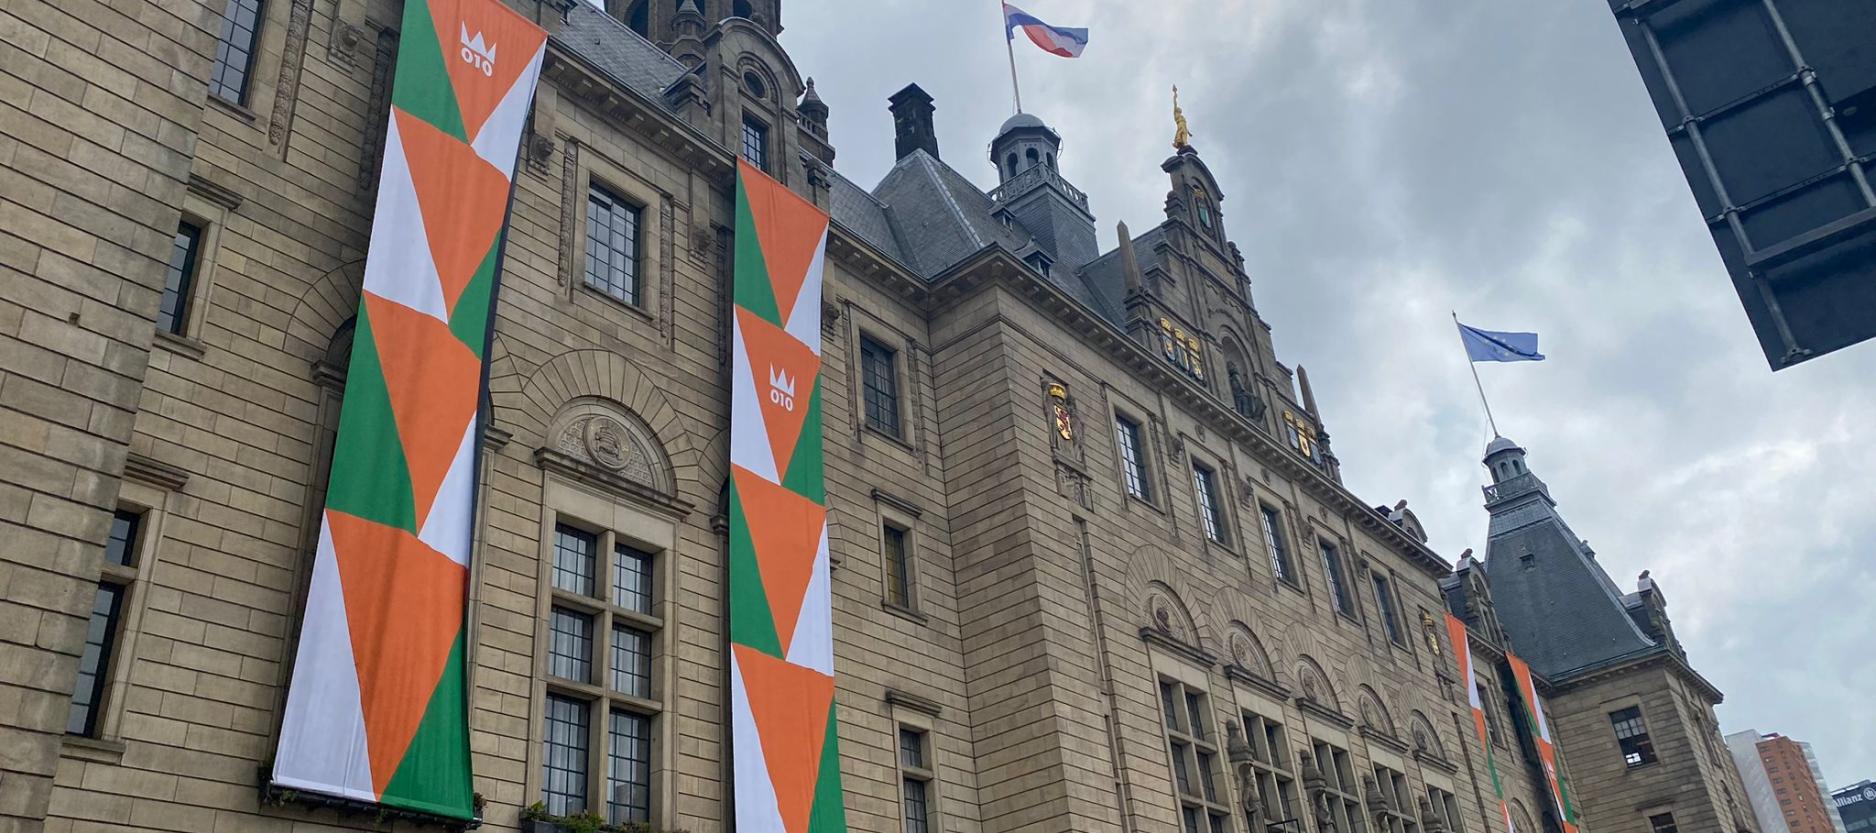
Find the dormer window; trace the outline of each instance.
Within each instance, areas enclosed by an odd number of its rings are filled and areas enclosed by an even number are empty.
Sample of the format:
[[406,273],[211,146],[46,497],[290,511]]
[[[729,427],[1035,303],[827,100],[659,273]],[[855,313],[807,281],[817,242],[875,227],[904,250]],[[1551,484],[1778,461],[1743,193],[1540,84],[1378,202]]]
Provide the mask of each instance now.
[[1047,255],[1039,251],[1034,252],[1023,258],[1024,262],[1027,264],[1039,274],[1045,277],[1050,275],[1051,262]]
[[1208,231],[1214,229],[1214,221],[1210,198],[1203,188],[1195,185],[1193,189],[1193,193],[1196,213],[1201,226]]

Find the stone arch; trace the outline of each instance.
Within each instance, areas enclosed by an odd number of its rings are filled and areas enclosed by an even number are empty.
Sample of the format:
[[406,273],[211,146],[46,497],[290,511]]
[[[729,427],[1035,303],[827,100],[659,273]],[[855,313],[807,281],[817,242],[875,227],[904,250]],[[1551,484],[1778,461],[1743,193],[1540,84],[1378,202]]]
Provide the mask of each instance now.
[[284,350],[310,364],[324,359],[333,336],[346,321],[356,315],[365,262],[362,258],[333,268],[316,279],[296,301],[287,325]]
[[636,484],[668,496],[675,494],[675,480],[668,454],[656,435],[640,416],[617,402],[596,397],[584,396],[570,401],[554,416],[549,433],[548,447],[577,459],[594,464]]
[[1434,724],[1424,713],[1416,709],[1409,715],[1409,740],[1416,751],[1444,760],[1446,756],[1444,750],[1444,745]]
[[1301,696],[1320,705],[1336,711],[1340,711],[1339,700],[1327,674],[1319,663],[1305,653],[1297,658],[1295,674]]
[[[1187,644],[1210,651],[1219,650],[1219,634],[1211,617],[1207,615],[1208,599],[1202,589],[1191,584],[1186,575],[1175,569],[1161,548],[1142,546],[1134,551],[1128,561],[1127,587],[1128,599],[1145,599],[1155,585],[1160,586],[1170,597],[1179,602],[1179,606],[1193,626]],[[1148,608],[1146,624],[1153,626],[1152,611]]]
[[1528,810],[1522,802],[1515,798],[1509,800],[1509,810],[1513,817],[1514,823],[1518,831],[1535,831],[1539,829],[1532,824],[1532,818]]
[[1149,583],[1144,599],[1143,613],[1145,625],[1182,644],[1190,646],[1200,646],[1198,627],[1196,621],[1176,590],[1161,581],[1154,581]]
[[512,426],[515,440],[551,447],[556,438],[550,433],[555,415],[573,401],[585,399],[610,400],[636,416],[665,450],[675,481],[697,477],[697,452],[678,412],[654,381],[626,357],[599,348],[567,351],[545,362],[524,379],[517,373],[491,380],[491,398],[498,422]]
[[1392,735],[1396,734],[1392,717],[1381,695],[1371,686],[1364,684],[1357,689],[1357,712],[1362,725]]
[[1268,654],[1252,629],[1241,620],[1232,620],[1226,630],[1226,655],[1232,664],[1265,680],[1275,682],[1275,674]]

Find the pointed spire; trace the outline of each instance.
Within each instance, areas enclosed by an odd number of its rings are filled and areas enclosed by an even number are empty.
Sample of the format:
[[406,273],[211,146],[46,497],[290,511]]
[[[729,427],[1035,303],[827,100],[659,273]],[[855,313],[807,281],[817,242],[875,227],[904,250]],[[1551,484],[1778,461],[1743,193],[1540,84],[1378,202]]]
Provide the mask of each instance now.
[[1121,261],[1127,296],[1131,296],[1143,290],[1143,277],[1135,255],[1131,234],[1127,226],[1124,222],[1117,222],[1118,254]]
[[807,78],[805,89],[797,108],[811,132],[818,136],[825,138],[827,134],[827,121],[829,109],[825,102],[818,95],[813,78]]
[[1311,416],[1320,419],[1320,415],[1306,369],[1299,364],[1297,368],[1297,375],[1304,407]]

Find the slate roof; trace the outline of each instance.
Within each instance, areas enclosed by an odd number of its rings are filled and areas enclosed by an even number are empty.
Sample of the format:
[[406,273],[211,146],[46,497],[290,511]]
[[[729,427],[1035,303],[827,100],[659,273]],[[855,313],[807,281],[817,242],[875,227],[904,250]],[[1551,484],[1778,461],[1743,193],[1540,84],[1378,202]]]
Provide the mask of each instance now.
[[1485,570],[1498,618],[1516,650],[1537,672],[1560,682],[1571,672],[1658,646],[1637,626],[1619,589],[1557,512],[1555,504],[1533,473],[1500,482],[1498,501],[1489,504],[1491,518]]
[[687,72],[686,66],[638,34],[623,22],[585,2],[575,2],[563,23],[550,14],[544,22],[552,39],[583,58],[597,69],[625,86],[663,105],[661,93]]

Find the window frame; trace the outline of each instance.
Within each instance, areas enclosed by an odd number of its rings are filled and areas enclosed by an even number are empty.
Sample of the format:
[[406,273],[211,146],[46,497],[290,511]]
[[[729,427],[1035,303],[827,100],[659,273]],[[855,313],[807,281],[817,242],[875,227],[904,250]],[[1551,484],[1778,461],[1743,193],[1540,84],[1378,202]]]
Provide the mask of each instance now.
[[1114,442],[1124,495],[1154,507],[1154,480],[1152,476],[1151,455],[1148,446],[1148,434],[1145,430],[1145,423],[1117,410],[1113,416]]
[[1229,549],[1232,545],[1231,528],[1226,508],[1230,504],[1217,469],[1200,461],[1195,457],[1192,461],[1194,499],[1202,530],[1207,541]]
[[[588,176],[582,219],[583,234],[579,254],[580,259],[579,280],[581,286],[601,296],[633,308],[645,309],[648,259],[646,241],[646,220],[650,206],[642,200],[625,194],[604,177]],[[603,199],[611,204],[607,208],[616,216],[622,208],[630,219],[630,253],[626,260],[630,265],[629,287],[616,290],[608,275],[605,281],[596,280],[593,269],[595,260],[594,219],[595,202]],[[609,242],[604,246],[615,257],[621,252]]]
[[1336,830],[1342,833],[1366,833],[1368,827],[1359,781],[1354,774],[1354,756],[1348,749],[1313,733],[1309,738],[1312,758],[1325,780],[1325,792],[1330,803],[1331,816],[1336,818]]
[[1347,565],[1342,559],[1342,547],[1339,542],[1323,536],[1318,536],[1319,559],[1322,563],[1325,571],[1324,581],[1330,598],[1332,611],[1352,621],[1358,621],[1358,614],[1352,589],[1349,585]]
[[[738,152],[739,158],[746,159],[763,172],[773,176],[775,172],[771,169],[770,165],[773,155],[773,132],[770,123],[745,110],[742,115],[739,131]],[[750,154],[752,134],[756,143],[755,150],[760,158],[752,158]]]
[[[1650,833],[1678,833],[1678,827],[1677,822],[1671,810],[1663,810],[1659,812],[1648,813],[1645,817],[1649,826]],[[1666,819],[1665,824],[1660,820]]]
[[[663,312],[670,288],[666,286],[668,266],[663,250],[673,230],[663,217],[672,200],[670,194],[602,153],[601,147],[575,136],[571,141],[578,143],[576,176],[563,185],[562,198],[571,199],[575,214],[564,237],[559,257],[559,291],[571,302],[587,296],[602,302],[601,311],[622,310],[637,317],[644,323],[655,323]],[[637,302],[631,304],[586,283],[585,276],[589,201],[587,197],[596,183],[627,203],[639,206]],[[618,326],[615,319],[597,323],[601,326]]]
[[63,751],[68,754],[76,750],[113,762],[124,750],[120,733],[128,701],[127,694],[137,655],[137,646],[150,596],[148,579],[159,563],[168,491],[127,476],[121,483],[118,505],[111,511],[138,514],[141,519],[135,532],[134,555],[131,565],[117,565],[103,559],[97,584],[113,583],[122,589],[112,630],[110,655],[99,665],[90,734],[63,734]]
[[1284,529],[1287,520],[1284,511],[1268,502],[1258,500],[1259,517],[1264,533],[1267,553],[1270,558],[1274,578],[1279,582],[1300,590],[1301,580],[1293,554],[1285,536]]
[[[1299,819],[1304,811],[1305,802],[1300,785],[1300,774],[1285,723],[1281,719],[1267,716],[1265,712],[1284,713],[1279,704],[1262,702],[1261,698],[1248,701],[1243,692],[1239,692],[1239,718],[1246,742],[1251,751],[1252,778],[1267,820]],[[1274,793],[1277,805],[1271,801]]]
[[1379,833],[1419,833],[1421,822],[1419,818],[1414,792],[1405,772],[1378,761],[1370,760],[1371,768],[1382,802],[1388,808],[1379,815],[1386,826]]
[[1396,586],[1390,573],[1377,565],[1370,570],[1371,588],[1376,598],[1378,618],[1381,624],[1383,634],[1393,646],[1404,649],[1409,648],[1403,621],[1400,615]]
[[[905,833],[932,833],[938,820],[936,811],[937,773],[934,752],[933,733],[929,727],[900,721],[895,723],[896,734],[894,747],[899,769],[901,826]],[[911,814],[913,784],[919,785],[924,808],[922,821],[923,829],[914,832]],[[907,761],[904,744],[908,735],[915,735],[921,758],[916,762]]]
[[[638,759],[630,754],[615,755],[615,714],[643,720],[640,751],[644,762],[645,823],[661,827],[675,805],[671,700],[678,624],[673,618],[674,566],[677,559],[678,527],[674,519],[622,497],[601,496],[549,473],[543,491],[536,610],[536,656],[532,684],[535,711],[530,727],[526,794],[544,801],[546,787],[548,698],[569,697],[585,708],[585,806],[575,811],[594,812],[609,820],[636,821],[627,805],[617,817],[612,799],[616,766],[629,766]],[[592,621],[588,682],[550,674],[550,613],[557,609],[588,615]],[[560,586],[555,579],[559,531],[564,528],[591,537],[596,543],[586,594]],[[645,697],[616,687],[617,631],[630,630],[645,634]],[[621,558],[648,558],[650,597],[641,611],[628,603],[617,580]]]
[[[1645,714],[1640,703],[1632,703],[1607,713],[1619,755],[1623,758],[1627,771],[1660,762],[1659,753],[1655,748],[1648,727]],[[1633,722],[1634,732],[1625,735],[1623,724]],[[1633,718],[1622,717],[1629,712],[1633,712]]]
[[1431,783],[1424,784],[1427,798],[1435,813],[1443,823],[1447,833],[1464,833],[1463,814],[1459,808],[1455,794],[1447,787]]
[[[904,375],[901,371],[902,351],[894,347],[887,340],[876,337],[863,328],[859,333],[856,347],[862,424],[867,429],[901,443],[906,441],[907,413],[903,406],[905,399]],[[889,426],[883,416],[875,416],[876,405],[881,412],[890,407],[892,420]],[[883,375],[885,386],[877,385],[875,376]],[[875,398],[890,394],[890,401]],[[881,367],[884,371],[877,375],[874,370]],[[876,364],[883,359],[884,365]]]
[[[915,614],[919,611],[920,591],[919,561],[916,546],[916,533],[911,523],[895,516],[882,513],[880,525],[880,545],[882,576],[882,602],[887,608]],[[899,558],[901,562],[902,597],[895,592],[892,545],[894,532],[900,543]]]
[[[245,61],[241,71],[241,81],[235,95],[231,97],[226,94],[226,86],[220,77],[222,68],[227,66],[223,56],[224,48],[233,49],[233,43],[218,31],[215,43],[215,52],[212,57],[209,76],[206,80],[209,98],[247,112],[254,95],[254,74],[261,51],[261,45],[270,4],[265,0],[253,0],[254,24],[244,47]],[[234,20],[229,15],[242,0],[226,0],[222,12],[217,17],[218,28],[234,27]]]
[[1201,833],[1228,833],[1235,828],[1231,796],[1231,785],[1215,709],[1208,689],[1178,676],[1159,673],[1156,677],[1156,697],[1159,701],[1160,724],[1167,756],[1169,781],[1181,820],[1181,830],[1192,833],[1188,822],[1194,812],[1206,821]]

